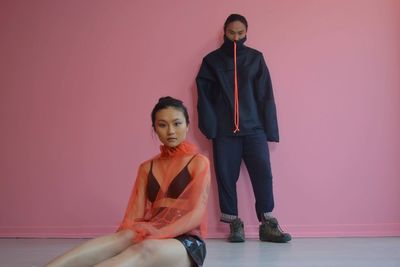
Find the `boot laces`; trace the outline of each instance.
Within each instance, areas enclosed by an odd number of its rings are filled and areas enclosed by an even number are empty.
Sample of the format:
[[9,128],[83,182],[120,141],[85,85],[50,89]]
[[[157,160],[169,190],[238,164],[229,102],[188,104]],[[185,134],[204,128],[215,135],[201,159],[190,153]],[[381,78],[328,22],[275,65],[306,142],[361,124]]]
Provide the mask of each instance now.
[[276,219],[272,218],[273,219],[270,219],[266,221],[269,226],[274,230],[276,231],[276,230],[282,234],[285,232],[281,229],[281,228]]
[[231,222],[231,224],[230,224],[233,231],[235,232],[241,229],[242,225],[242,223],[238,220],[234,220],[236,221]]

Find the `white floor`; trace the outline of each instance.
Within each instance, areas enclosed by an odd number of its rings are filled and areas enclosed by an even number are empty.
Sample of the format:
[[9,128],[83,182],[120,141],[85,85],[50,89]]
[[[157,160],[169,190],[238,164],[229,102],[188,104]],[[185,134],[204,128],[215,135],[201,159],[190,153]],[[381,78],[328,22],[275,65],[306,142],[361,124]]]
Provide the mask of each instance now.
[[[386,238],[296,238],[287,244],[277,244],[262,242],[255,240],[248,240],[244,243],[228,243],[220,239],[207,239],[207,256],[204,267],[216,266],[232,267],[239,266],[259,267],[263,266],[274,267],[278,266],[293,267],[367,267],[371,266],[378,267],[400,267],[400,237]],[[50,259],[64,251],[82,242],[84,239],[0,239],[0,267],[40,267]]]

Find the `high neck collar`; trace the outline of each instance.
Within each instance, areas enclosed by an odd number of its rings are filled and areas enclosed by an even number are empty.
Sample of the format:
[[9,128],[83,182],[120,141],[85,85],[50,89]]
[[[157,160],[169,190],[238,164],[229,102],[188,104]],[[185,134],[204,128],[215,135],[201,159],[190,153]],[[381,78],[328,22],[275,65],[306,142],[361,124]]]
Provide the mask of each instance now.
[[163,145],[160,146],[160,150],[161,152],[160,157],[163,158],[167,158],[176,156],[193,155],[197,153],[197,147],[194,145],[186,141],[184,141],[177,146],[175,147],[170,147]]
[[[234,41],[231,40],[226,37],[226,35],[224,35],[224,42],[221,47],[222,50],[228,55],[233,57]],[[237,54],[239,55],[243,53],[246,47],[243,43],[247,40],[247,36],[245,36],[245,37],[237,41],[236,42],[236,46]]]

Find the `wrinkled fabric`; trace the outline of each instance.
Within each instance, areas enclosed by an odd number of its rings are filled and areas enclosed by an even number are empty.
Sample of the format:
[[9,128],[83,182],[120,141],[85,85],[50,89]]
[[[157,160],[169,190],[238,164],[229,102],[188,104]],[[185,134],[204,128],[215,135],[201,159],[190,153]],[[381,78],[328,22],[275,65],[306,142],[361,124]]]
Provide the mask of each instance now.
[[181,242],[185,248],[192,261],[192,265],[197,267],[198,266],[203,266],[204,261],[207,253],[206,249],[206,245],[204,241],[196,236],[193,236],[185,234],[174,238]]
[[[130,229],[136,233],[133,242],[139,242],[145,239],[155,239],[172,238],[184,234],[196,235],[204,238],[207,230],[206,220],[206,208],[209,190],[210,180],[210,169],[209,160],[204,156],[198,153],[195,146],[187,142],[182,142],[178,147],[172,148],[164,146],[160,147],[161,153],[152,159],[146,161],[140,165],[124,218],[118,230]],[[177,176],[184,168],[187,168],[190,180],[182,191],[178,196],[171,197],[167,194],[171,184]],[[150,169],[159,186],[159,190],[154,199],[150,200],[147,192]]]

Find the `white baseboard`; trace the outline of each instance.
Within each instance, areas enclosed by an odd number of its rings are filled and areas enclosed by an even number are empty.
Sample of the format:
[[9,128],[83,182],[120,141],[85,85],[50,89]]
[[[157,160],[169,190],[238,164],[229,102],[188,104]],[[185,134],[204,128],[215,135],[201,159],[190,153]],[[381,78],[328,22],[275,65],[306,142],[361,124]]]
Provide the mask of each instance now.
[[[283,225],[281,226],[283,230],[289,233],[294,237],[373,237],[400,236],[400,223],[389,223],[387,224],[346,224],[324,225]],[[258,225],[249,225],[245,227],[245,232],[246,238],[258,238]],[[208,238],[225,238],[228,233],[221,232],[220,229],[209,227],[208,230]]]
[[[282,229],[288,232],[294,237],[373,237],[396,236],[400,236],[400,223],[387,223],[385,224],[348,224],[326,225],[282,225]],[[89,238],[115,232],[117,228],[116,226],[87,226],[77,227],[72,227],[0,227],[0,237],[7,238]],[[228,233],[222,232],[220,228],[208,226],[208,238],[225,238]],[[258,238],[258,225],[246,225],[245,230],[246,238]]]

